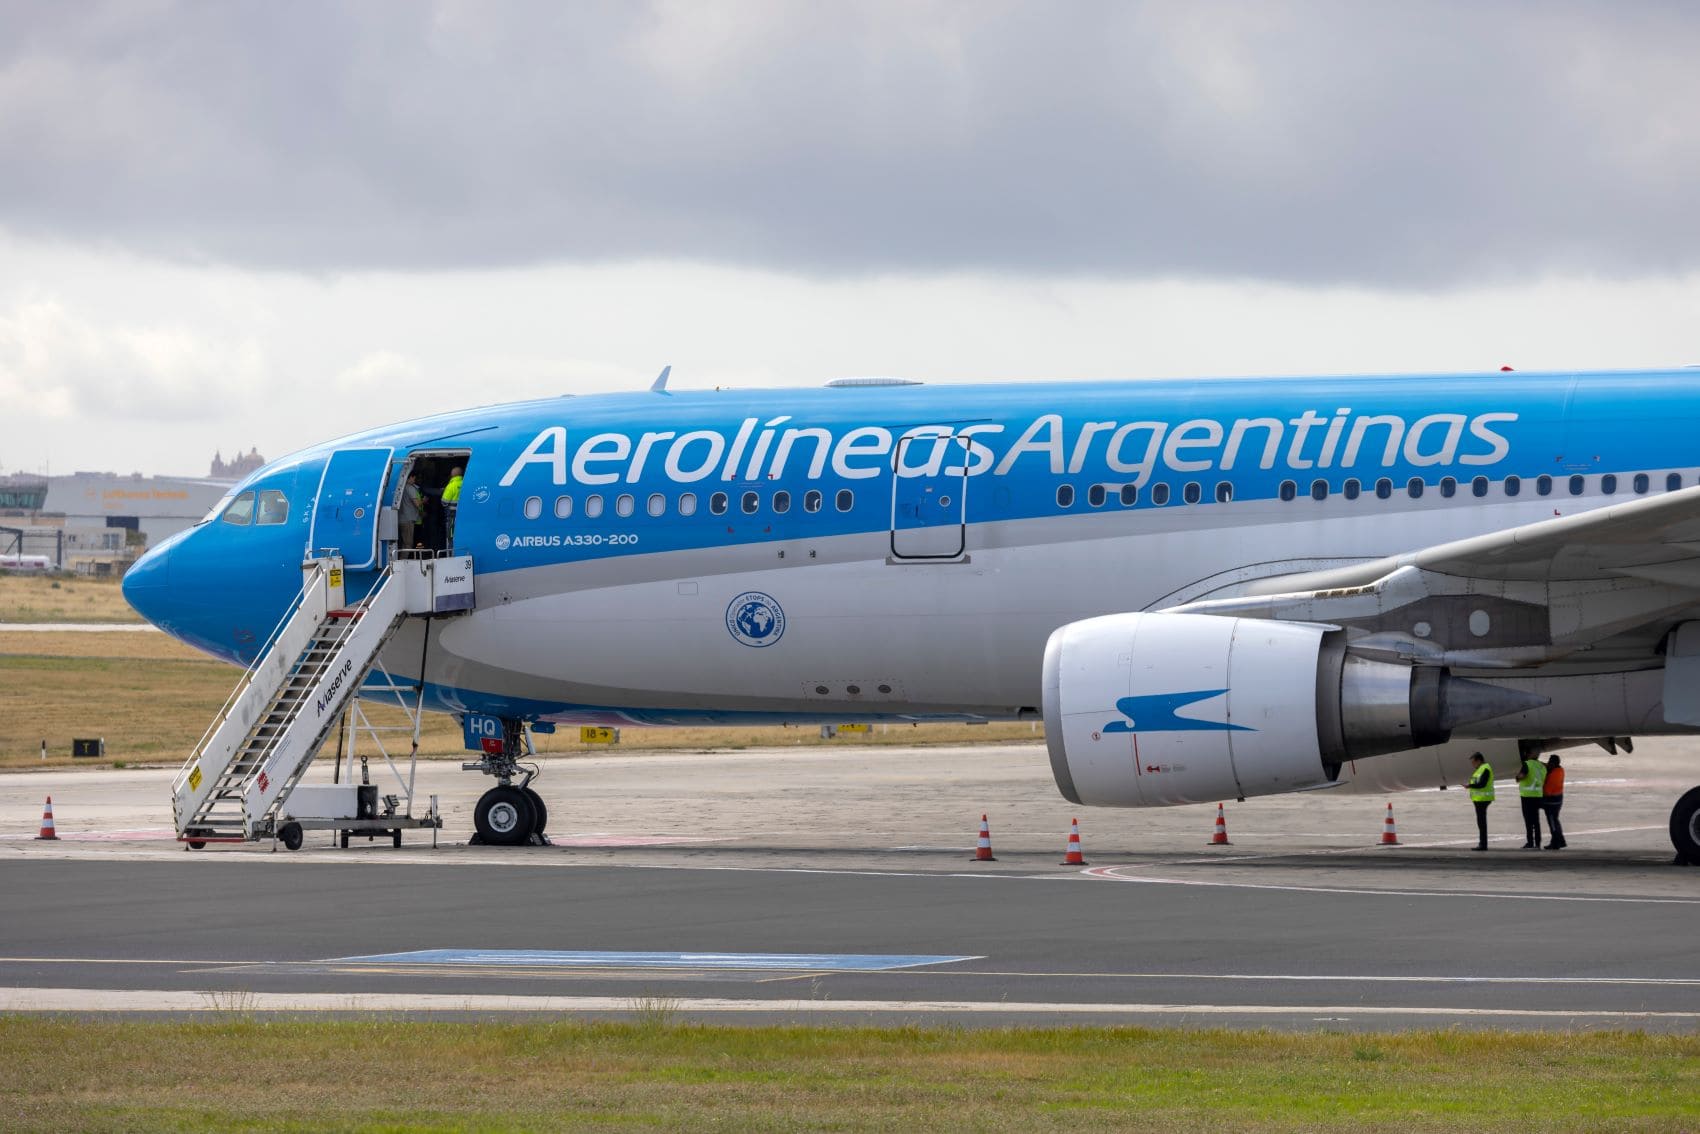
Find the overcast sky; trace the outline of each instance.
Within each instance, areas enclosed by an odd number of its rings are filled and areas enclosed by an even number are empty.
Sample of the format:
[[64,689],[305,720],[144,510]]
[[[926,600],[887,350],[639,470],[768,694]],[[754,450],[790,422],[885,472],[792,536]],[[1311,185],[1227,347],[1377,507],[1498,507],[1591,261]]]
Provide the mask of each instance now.
[[1700,12],[1694,4],[1195,3],[436,3],[0,2],[0,468],[203,473],[213,451],[257,446],[268,456],[369,425],[495,400],[641,386],[672,362],[677,386],[812,384],[845,374],[898,373],[943,382],[996,378],[1675,365],[1700,362]]

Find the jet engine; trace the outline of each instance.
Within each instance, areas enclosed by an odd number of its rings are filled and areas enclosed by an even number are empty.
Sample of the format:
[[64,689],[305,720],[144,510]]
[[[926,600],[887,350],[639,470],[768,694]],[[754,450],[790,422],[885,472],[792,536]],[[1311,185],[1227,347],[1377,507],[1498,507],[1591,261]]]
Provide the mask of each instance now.
[[1320,624],[1190,614],[1126,613],[1065,624],[1050,636],[1044,660],[1043,708],[1051,766],[1060,791],[1070,802],[1108,806],[1164,806],[1279,793],[1333,785],[1347,761],[1443,744],[1457,726],[1543,705],[1548,698],[1453,676],[1445,667],[1405,665],[1350,655],[1342,631]]

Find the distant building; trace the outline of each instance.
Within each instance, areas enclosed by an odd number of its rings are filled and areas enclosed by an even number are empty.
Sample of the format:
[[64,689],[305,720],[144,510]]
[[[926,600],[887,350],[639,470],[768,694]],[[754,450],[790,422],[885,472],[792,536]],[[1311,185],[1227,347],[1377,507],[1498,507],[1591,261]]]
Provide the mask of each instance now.
[[81,470],[68,476],[0,476],[0,555],[45,555],[55,568],[94,574],[120,574],[149,546],[198,522],[225,495],[233,481],[209,478],[148,477]]
[[238,480],[262,467],[266,460],[257,452],[257,448],[251,448],[248,454],[237,456],[228,462],[223,461],[221,451],[216,452],[210,467],[209,476],[214,479]]

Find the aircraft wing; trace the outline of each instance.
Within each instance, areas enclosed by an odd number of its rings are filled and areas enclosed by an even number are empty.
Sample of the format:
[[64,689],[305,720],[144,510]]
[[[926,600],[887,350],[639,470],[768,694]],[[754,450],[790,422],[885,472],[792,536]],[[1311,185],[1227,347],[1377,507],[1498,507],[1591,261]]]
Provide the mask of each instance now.
[[1497,669],[1542,665],[1629,634],[1613,661],[1654,660],[1659,642],[1680,616],[1700,606],[1700,488],[1690,488],[1441,544],[1346,568],[1258,580],[1237,597],[1197,601],[1174,609],[1179,611],[1332,623],[1347,628],[1354,652],[1432,664]]

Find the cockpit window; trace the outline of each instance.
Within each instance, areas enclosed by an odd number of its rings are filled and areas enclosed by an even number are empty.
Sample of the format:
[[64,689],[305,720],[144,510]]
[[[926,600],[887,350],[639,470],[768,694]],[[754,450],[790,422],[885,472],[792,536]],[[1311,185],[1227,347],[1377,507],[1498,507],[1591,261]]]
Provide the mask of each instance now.
[[282,491],[274,489],[260,490],[258,498],[257,523],[261,525],[275,525],[287,523],[289,514],[289,501]]
[[237,494],[234,489],[227,493],[216,503],[210,509],[197,523],[196,526],[207,524],[218,518]]
[[245,526],[251,523],[255,500],[253,491],[245,491],[234,497],[225,509],[221,517],[224,523],[240,526]]

